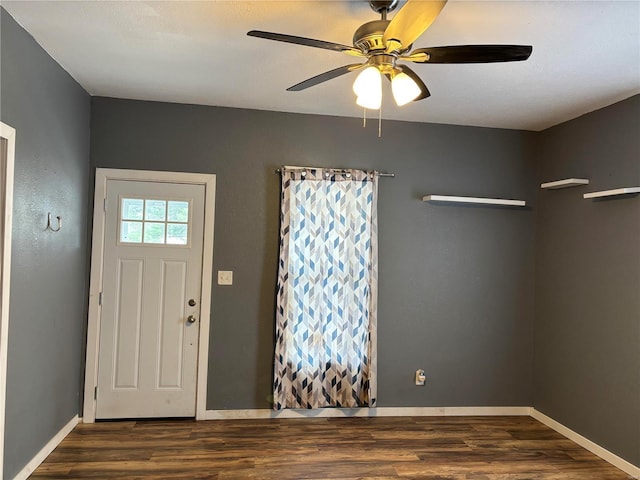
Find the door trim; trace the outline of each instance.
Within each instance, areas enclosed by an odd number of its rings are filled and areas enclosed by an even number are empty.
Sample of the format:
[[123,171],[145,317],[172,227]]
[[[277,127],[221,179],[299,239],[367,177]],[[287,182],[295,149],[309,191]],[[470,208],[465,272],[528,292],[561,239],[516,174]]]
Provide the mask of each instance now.
[[108,180],[121,180],[192,184],[205,186],[205,206],[201,288],[200,319],[200,330],[198,348],[196,392],[196,420],[205,419],[206,407],[207,379],[211,302],[215,200],[216,176],[211,174],[116,169],[96,168],[90,281],[84,394],[83,423],[94,423],[96,408],[95,389],[97,385],[98,372],[99,339],[101,310],[99,298],[102,287],[105,219],[104,202]]
[[9,314],[11,258],[12,224],[12,217],[15,153],[15,144],[16,130],[5,123],[0,122],[0,137],[7,141],[6,163],[1,176],[4,182],[3,189],[4,193],[3,210],[0,214],[4,227],[2,243],[2,275],[0,323],[0,478],[4,467],[4,444],[6,397],[7,361]]

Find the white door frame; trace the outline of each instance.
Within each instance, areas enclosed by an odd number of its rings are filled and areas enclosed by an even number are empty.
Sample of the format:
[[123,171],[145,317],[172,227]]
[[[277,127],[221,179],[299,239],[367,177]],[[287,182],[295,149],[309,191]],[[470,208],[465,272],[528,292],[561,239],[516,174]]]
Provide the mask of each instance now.
[[6,164],[2,176],[4,184],[2,189],[4,193],[2,217],[4,228],[4,233],[2,241],[2,276],[0,326],[0,479],[3,471],[6,397],[7,363],[9,314],[10,286],[11,252],[12,228],[12,213],[15,154],[15,140],[16,130],[0,121],[0,137],[7,141]]
[[89,301],[83,414],[83,423],[95,423],[96,400],[95,393],[98,376],[99,337],[101,310],[99,299],[102,288],[104,245],[104,235],[106,216],[104,208],[106,196],[107,180],[121,180],[178,183],[204,185],[205,195],[204,238],[202,264],[202,288],[200,308],[200,327],[198,349],[196,392],[196,420],[205,419],[211,301],[215,199],[216,175],[210,174],[96,168],[94,207]]

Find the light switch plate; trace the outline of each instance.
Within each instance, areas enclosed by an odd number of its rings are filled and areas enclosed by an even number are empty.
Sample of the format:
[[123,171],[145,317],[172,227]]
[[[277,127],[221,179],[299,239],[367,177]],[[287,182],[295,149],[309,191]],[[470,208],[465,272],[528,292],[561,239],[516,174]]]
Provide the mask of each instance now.
[[233,283],[233,271],[218,271],[218,285],[232,285]]

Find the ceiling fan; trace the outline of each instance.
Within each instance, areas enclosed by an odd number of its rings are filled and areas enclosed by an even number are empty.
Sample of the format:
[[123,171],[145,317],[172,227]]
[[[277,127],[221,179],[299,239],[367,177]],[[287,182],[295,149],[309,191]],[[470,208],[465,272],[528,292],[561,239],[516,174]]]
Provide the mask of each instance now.
[[447,64],[508,62],[526,60],[531,54],[533,46],[515,45],[472,45],[446,46],[412,49],[413,43],[435,20],[448,0],[427,1],[408,0],[391,20],[387,20],[387,14],[396,8],[399,0],[373,0],[368,3],[374,11],[381,15],[381,19],[365,23],[356,30],[353,39],[353,46],[344,45],[325,41],[290,35],[255,30],[249,31],[246,35],[272,40],[331,50],[367,60],[363,63],[348,64],[320,74],[289,87],[287,91],[300,91],[351,72],[362,70],[355,81],[353,89],[357,96],[357,104],[370,109],[380,109],[382,94],[381,75],[391,80],[393,96],[399,106],[429,97],[430,93],[425,84],[415,72],[402,62]]

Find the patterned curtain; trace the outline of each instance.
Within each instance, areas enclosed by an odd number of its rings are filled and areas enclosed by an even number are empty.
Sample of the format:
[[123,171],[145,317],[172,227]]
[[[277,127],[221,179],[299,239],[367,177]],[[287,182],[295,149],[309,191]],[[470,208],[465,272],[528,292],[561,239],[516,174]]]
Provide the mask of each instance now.
[[281,229],[277,301],[274,383],[274,409],[375,406],[377,390],[376,377],[377,250],[377,175],[373,172],[350,170],[306,169],[287,167],[282,170]]

